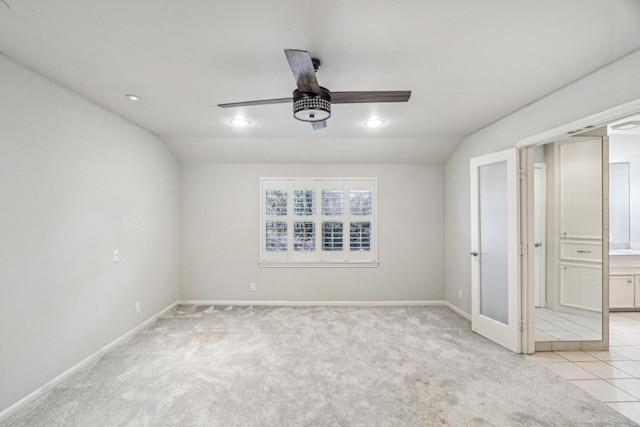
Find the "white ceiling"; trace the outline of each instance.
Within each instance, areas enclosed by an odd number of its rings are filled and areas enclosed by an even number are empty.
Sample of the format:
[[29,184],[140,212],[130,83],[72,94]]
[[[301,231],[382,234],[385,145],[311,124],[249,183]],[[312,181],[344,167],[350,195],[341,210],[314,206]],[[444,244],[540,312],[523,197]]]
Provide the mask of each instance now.
[[[464,136],[640,47],[640,0],[349,0],[272,0],[195,0],[181,1],[145,0],[5,0],[10,9],[0,4],[0,52],[54,80],[160,136],[181,162],[414,162],[443,163]],[[295,84],[284,54],[284,48],[308,50],[323,63],[317,76],[320,84],[334,91],[369,90],[413,90],[409,103],[334,105],[328,128],[314,132],[309,124],[293,120],[290,103],[222,110],[215,104],[291,96]],[[254,122],[249,128],[231,128],[229,120],[240,115]],[[361,124],[373,115],[385,119],[387,124],[374,130]],[[130,92],[143,98],[135,103],[123,97]]]

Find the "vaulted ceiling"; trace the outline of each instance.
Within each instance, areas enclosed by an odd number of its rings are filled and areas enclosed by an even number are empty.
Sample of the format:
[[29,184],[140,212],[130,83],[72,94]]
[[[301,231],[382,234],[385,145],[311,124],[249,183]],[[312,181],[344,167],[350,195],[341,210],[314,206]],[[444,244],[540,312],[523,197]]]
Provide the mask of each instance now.
[[[442,163],[465,136],[611,62],[640,47],[640,3],[636,0],[367,0],[313,2],[306,0],[194,0],[184,1],[134,0],[5,0],[0,5],[0,51],[7,56],[160,136],[181,162],[415,162]],[[412,90],[409,103],[335,104],[326,129],[315,131],[308,124],[293,119],[290,103],[221,110],[219,103],[288,97],[296,86],[282,49],[306,49],[323,62],[316,79],[332,91],[379,90]],[[362,123],[373,116],[386,120],[382,128],[366,128]],[[235,128],[228,122],[238,116],[252,121],[251,127]],[[134,103],[123,95],[136,94],[142,98]]]

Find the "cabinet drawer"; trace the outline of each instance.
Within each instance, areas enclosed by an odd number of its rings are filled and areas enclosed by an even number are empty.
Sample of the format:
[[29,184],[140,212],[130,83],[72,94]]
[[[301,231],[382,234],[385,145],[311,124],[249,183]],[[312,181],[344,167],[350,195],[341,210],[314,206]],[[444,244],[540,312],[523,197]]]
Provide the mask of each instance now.
[[634,291],[634,276],[609,276],[609,304],[610,308],[633,308],[636,303],[638,293]]
[[602,247],[601,242],[587,242],[565,241],[560,241],[561,249],[561,259],[577,261],[594,262],[602,262]]

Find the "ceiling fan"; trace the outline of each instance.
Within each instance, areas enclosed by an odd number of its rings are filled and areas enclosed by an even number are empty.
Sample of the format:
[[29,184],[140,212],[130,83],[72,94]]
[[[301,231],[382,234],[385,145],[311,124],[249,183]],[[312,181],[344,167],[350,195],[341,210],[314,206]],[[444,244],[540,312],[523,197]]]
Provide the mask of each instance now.
[[285,54],[298,88],[293,91],[293,97],[220,104],[218,106],[224,108],[285,103],[293,101],[293,114],[296,119],[311,123],[314,130],[325,128],[327,124],[327,120],[331,115],[331,104],[391,102],[407,102],[411,95],[411,91],[366,91],[332,92],[318,84],[315,74],[320,66],[320,60],[311,57],[308,51],[289,49],[284,49]]

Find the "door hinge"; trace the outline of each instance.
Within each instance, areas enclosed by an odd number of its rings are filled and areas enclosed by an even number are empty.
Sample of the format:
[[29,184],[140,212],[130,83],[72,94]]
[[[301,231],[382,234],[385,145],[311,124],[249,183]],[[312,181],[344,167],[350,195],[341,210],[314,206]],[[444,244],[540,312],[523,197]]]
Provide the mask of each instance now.
[[522,256],[526,255],[526,246],[524,244],[520,244],[520,256]]
[[523,320],[521,320],[520,325],[520,331],[523,332],[525,331],[526,327],[526,322]]
[[518,173],[518,177],[521,181],[526,179],[526,170],[524,169],[519,169]]

